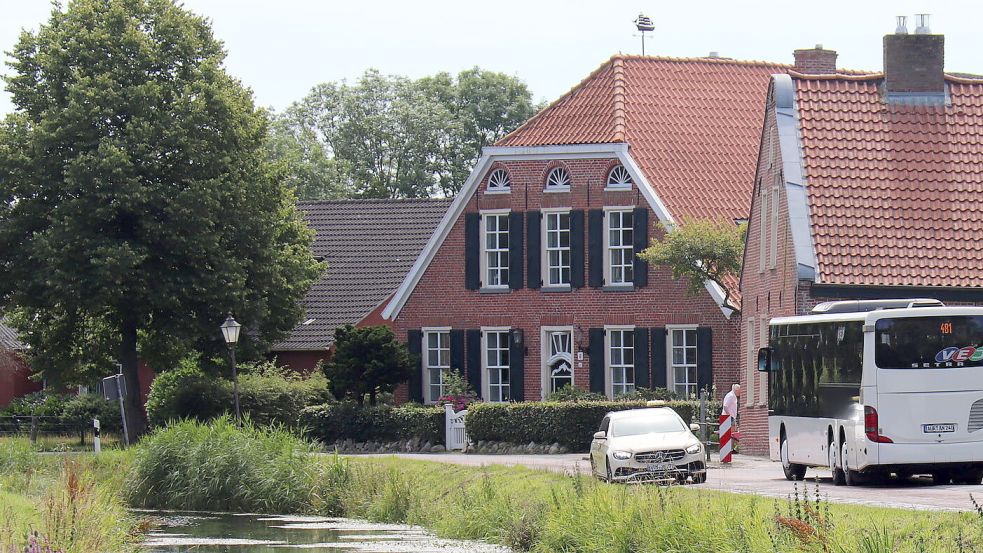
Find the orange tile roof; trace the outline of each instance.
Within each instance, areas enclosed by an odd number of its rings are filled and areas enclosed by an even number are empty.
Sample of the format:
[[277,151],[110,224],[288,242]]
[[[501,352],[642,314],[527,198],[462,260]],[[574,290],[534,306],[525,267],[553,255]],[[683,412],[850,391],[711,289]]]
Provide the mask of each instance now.
[[610,59],[569,92],[499,142],[497,146],[522,146],[628,142],[632,156],[675,219],[718,217],[736,219],[748,216],[760,135],[769,81],[772,74],[788,72],[790,66],[765,62],[707,58],[672,58],[617,55]]
[[983,81],[947,75],[951,104],[947,106],[914,106],[883,103],[879,87],[883,76],[819,78],[793,74],[816,260],[818,283],[845,285],[983,287],[978,271],[983,262],[983,204],[979,200],[983,191]]

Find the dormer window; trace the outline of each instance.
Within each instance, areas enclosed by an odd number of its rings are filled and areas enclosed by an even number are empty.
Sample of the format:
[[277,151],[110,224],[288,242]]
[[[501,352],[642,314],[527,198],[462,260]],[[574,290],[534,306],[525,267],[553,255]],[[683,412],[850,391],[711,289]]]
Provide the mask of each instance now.
[[569,191],[571,182],[569,174],[565,168],[557,167],[550,172],[547,178],[546,185],[546,191]]
[[624,166],[618,165],[611,170],[608,175],[607,184],[607,188],[630,188],[633,183],[632,177]]
[[508,172],[502,169],[497,169],[491,173],[488,179],[487,188],[487,192],[510,192],[511,180]]

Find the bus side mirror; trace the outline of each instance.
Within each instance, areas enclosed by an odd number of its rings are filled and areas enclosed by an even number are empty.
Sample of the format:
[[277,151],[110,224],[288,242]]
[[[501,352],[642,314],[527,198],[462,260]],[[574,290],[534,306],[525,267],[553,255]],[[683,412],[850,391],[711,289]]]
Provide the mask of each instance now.
[[759,349],[757,359],[757,370],[760,372],[770,372],[772,367],[771,362],[771,348],[766,347]]

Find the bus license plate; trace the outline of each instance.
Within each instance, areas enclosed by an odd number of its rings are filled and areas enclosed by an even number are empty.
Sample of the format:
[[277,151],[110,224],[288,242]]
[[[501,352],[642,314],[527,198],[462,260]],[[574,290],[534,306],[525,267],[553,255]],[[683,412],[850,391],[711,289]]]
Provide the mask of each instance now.
[[956,424],[923,424],[923,433],[950,433],[955,432],[956,428]]

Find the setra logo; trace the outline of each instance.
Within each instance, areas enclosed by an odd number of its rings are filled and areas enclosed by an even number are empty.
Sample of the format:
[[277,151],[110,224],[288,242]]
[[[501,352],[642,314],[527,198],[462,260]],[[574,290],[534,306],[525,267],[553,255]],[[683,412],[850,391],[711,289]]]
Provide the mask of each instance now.
[[977,361],[983,360],[983,347],[966,346],[961,348],[955,347],[947,347],[937,353],[935,357],[936,363],[956,362]]

